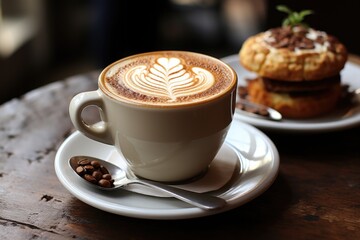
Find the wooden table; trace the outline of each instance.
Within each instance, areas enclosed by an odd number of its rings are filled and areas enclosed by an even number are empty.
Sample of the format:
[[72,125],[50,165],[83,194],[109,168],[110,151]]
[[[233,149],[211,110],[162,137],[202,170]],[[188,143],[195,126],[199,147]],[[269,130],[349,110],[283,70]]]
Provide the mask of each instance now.
[[59,146],[74,130],[68,115],[68,104],[73,95],[82,91],[96,89],[97,72],[86,75],[81,75],[57,82],[32,91],[19,99],[12,100],[0,106],[0,239],[360,239],[360,127],[337,132],[301,135],[267,133],[279,150],[281,160],[279,174],[272,186],[263,194],[247,204],[230,211],[208,217],[183,220],[148,220],[125,217],[102,211],[83,203],[67,191],[60,183],[55,174],[54,165],[54,157]]

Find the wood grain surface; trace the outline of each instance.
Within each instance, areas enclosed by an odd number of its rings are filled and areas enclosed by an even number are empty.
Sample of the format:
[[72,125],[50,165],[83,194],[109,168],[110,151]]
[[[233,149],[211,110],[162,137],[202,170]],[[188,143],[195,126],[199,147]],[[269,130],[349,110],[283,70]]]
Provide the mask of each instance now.
[[59,146],[74,130],[68,115],[68,106],[71,98],[78,92],[97,89],[97,72],[86,75],[80,75],[36,89],[18,99],[14,99],[0,106],[0,239],[190,239],[360,239],[360,127],[342,131],[317,134],[298,134],[265,132],[272,140],[279,150],[281,163],[278,177],[271,187],[263,194],[249,203],[230,211],[213,216],[186,220],[145,220],[119,216],[96,209],[78,200],[63,187],[55,175],[54,164],[54,157]]

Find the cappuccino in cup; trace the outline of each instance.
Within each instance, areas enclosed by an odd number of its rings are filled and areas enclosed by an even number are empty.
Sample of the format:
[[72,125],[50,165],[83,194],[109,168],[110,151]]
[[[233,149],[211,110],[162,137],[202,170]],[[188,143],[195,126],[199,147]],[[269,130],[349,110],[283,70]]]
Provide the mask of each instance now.
[[[98,80],[99,90],[81,93],[74,97],[70,104],[70,116],[76,128],[88,137],[100,142],[113,145],[125,158],[130,169],[138,176],[152,180],[170,182],[185,180],[193,177],[202,172],[208,167],[222,145],[231,123],[235,107],[237,79],[236,73],[226,64],[215,58],[197,53],[182,51],[160,51],[140,54],[121,59],[105,68],[101,73]],[[88,125],[82,118],[81,113],[83,109],[93,104],[99,108],[102,122],[94,125]]]
[[149,53],[131,57],[115,63],[107,68],[100,83],[103,91],[114,98],[120,101],[138,103],[136,104],[166,107],[174,107],[184,105],[194,104],[211,100],[229,90],[234,82],[233,73],[228,70],[228,67],[218,64],[219,60],[206,57],[198,54],[186,52],[159,52],[155,53]]

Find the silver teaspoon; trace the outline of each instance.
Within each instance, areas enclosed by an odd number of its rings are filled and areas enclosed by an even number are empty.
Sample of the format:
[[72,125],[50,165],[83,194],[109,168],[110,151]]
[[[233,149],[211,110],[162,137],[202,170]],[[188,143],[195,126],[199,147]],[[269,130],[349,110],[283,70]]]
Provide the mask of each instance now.
[[243,98],[239,98],[237,102],[238,106],[237,107],[238,110],[243,112],[243,113],[254,117],[271,120],[278,121],[282,120],[282,115],[276,110],[267,106],[251,102]]
[[[226,201],[221,198],[206,194],[193,192],[185,190],[157,182],[138,178],[132,173],[126,172],[119,167],[106,161],[94,157],[84,156],[75,156],[69,159],[69,166],[73,169],[75,174],[85,182],[92,186],[92,187],[96,187],[102,190],[114,190],[118,188],[124,187],[130,184],[140,184],[166,193],[173,197],[197,207],[207,210],[220,209],[226,205]],[[77,169],[79,166],[79,161],[83,160],[86,159],[90,162],[93,161],[97,161],[101,166],[105,167],[111,176],[113,182],[112,186],[103,187],[96,183],[92,183],[84,178],[83,173],[78,174],[81,170]]]

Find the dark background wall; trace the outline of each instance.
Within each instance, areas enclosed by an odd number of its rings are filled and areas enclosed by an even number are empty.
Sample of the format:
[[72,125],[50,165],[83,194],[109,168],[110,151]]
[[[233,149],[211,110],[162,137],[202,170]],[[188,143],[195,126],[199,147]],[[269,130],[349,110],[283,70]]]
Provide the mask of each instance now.
[[[285,15],[275,10],[276,5],[285,4],[295,10],[310,9],[314,10],[315,14],[307,17],[306,21],[310,26],[327,32],[338,37],[348,48],[349,52],[360,55],[360,38],[358,32],[360,1],[348,0],[337,1],[289,0],[198,0],[189,1],[173,0],[142,1],[126,0],[67,0],[57,1],[35,0],[1,0],[1,7],[3,18],[16,17],[21,13],[35,18],[36,30],[33,35],[9,56],[0,56],[0,103],[19,96],[32,89],[57,80],[73,75],[102,68],[113,61],[132,54],[149,51],[169,49],[197,51],[220,58],[238,52],[244,39],[248,36],[272,27],[279,26]],[[0,18],[0,33],[3,26]]]

